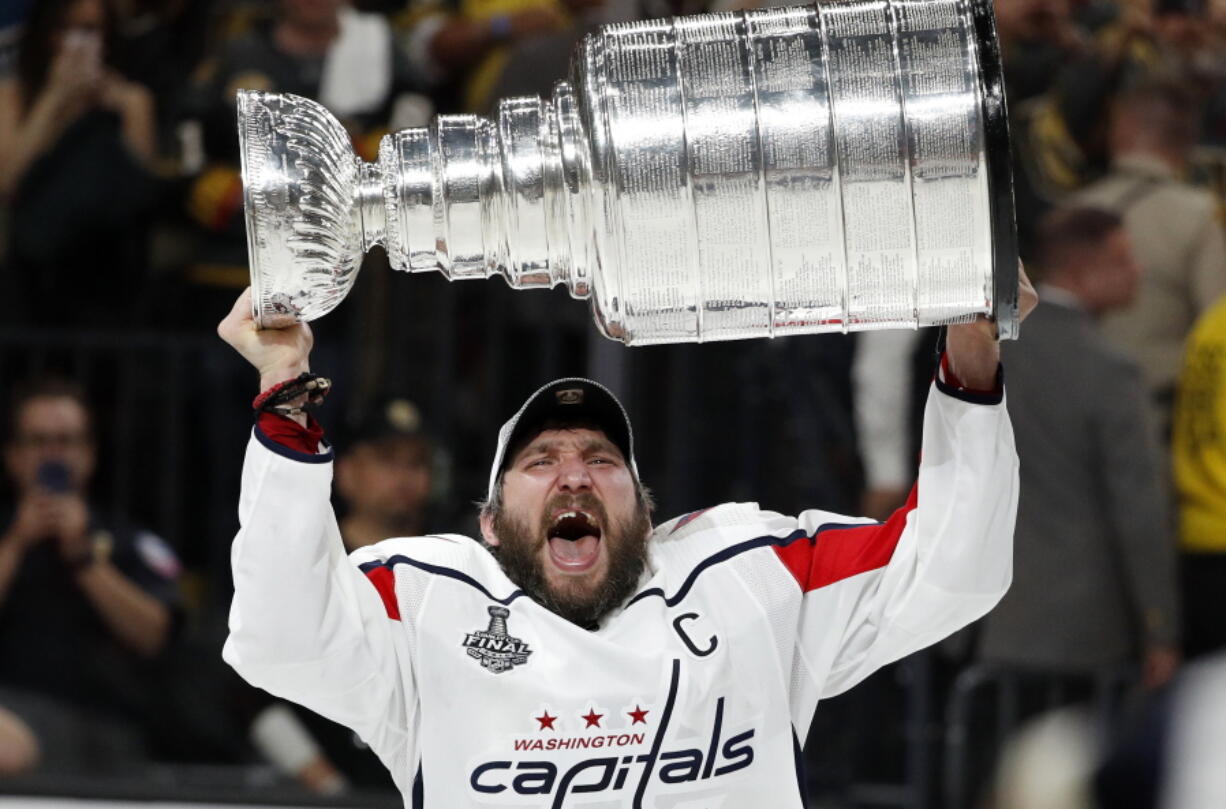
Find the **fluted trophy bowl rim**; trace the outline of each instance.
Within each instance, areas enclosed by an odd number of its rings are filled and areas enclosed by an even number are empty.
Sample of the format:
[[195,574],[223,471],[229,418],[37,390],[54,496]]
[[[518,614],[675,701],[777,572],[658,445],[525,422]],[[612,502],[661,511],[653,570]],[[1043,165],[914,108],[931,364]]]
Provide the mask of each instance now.
[[[348,133],[323,105],[302,96],[240,89],[237,94],[238,128],[253,318],[258,328],[280,328],[321,317],[336,307],[352,288],[365,251],[359,226],[355,225],[355,194],[361,162],[354,153]],[[261,138],[258,129],[263,117],[274,119],[265,138]],[[336,237],[321,241],[316,234],[322,230]]]

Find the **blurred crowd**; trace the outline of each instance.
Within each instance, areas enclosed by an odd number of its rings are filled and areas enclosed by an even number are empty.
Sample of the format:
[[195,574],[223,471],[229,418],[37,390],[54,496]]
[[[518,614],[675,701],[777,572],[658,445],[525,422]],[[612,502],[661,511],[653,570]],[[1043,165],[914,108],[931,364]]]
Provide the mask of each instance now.
[[[0,8],[0,380],[7,402],[3,432],[5,487],[0,504],[0,776],[129,771],[152,762],[264,765],[317,796],[391,787],[379,764],[352,733],[246,686],[219,662],[228,589],[225,555],[234,482],[200,479],[237,466],[252,380],[221,359],[190,370],[182,403],[184,444],[199,461],[175,480],[195,522],[180,536],[159,536],[105,497],[105,453],[167,452],[137,427],[129,445],[104,432],[124,399],[122,381],[82,377],[71,361],[40,367],[4,359],[37,342],[205,338],[248,281],[234,96],[238,88],[294,93],[318,100],[343,122],[360,157],[374,159],[382,135],[444,113],[485,113],[502,96],[549,93],[581,35],[602,23],[756,7],[754,0],[6,0]],[[1013,588],[997,611],[937,649],[932,698],[964,731],[1008,743],[958,746],[953,791],[985,807],[1219,807],[1226,796],[1184,748],[1210,747],[1226,719],[1226,483],[1226,0],[996,0],[1011,116],[1020,250],[1043,300],[1017,343],[1004,346],[1008,397],[1023,467]],[[335,485],[344,539],[351,549],[390,536],[469,529],[493,427],[544,370],[585,374],[613,366],[644,414],[644,475],[670,513],[741,497],[792,512],[810,505],[883,517],[903,501],[913,481],[919,415],[937,350],[938,330],[642,350],[610,363],[579,304],[517,295],[508,314],[498,293],[393,277],[376,252],[350,301],[320,325],[339,386],[326,414],[340,449]],[[808,745],[821,793],[852,806],[848,784],[871,772],[882,739],[902,736],[899,712],[852,709],[874,739]],[[741,394],[694,405],[689,391],[711,383]],[[207,418],[235,435],[221,444],[189,424]],[[820,711],[815,733],[836,733]]]

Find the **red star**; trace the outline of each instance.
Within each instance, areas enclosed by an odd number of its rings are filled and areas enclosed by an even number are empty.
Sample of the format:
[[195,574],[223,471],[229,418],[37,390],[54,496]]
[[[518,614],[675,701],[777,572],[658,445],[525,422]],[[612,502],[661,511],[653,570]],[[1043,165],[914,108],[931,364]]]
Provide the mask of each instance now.
[[542,715],[534,718],[540,725],[538,730],[542,730],[546,729],[555,730],[553,723],[558,717],[549,715],[547,711],[544,711]]
[[650,711],[642,709],[636,703],[636,710],[627,713],[632,719],[632,725],[641,723],[646,725],[646,721],[645,717]]
[[596,727],[600,727],[600,721],[604,714],[599,714],[595,713],[594,708],[589,708],[589,714],[580,716],[586,721],[585,728]]

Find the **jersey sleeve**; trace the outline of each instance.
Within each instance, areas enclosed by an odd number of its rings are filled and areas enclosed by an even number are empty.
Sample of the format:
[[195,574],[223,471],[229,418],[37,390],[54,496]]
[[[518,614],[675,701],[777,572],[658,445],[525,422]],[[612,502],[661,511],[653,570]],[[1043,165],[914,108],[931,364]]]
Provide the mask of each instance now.
[[850,519],[820,511],[807,511],[798,516],[797,539],[776,547],[774,552],[801,588],[802,596],[793,687],[799,691],[800,709],[810,712],[818,699],[845,691],[882,666],[934,643],[988,612],[1002,597],[1012,578],[1012,543],[1018,496],[1018,463],[1002,391],[995,394],[961,390],[938,380],[930,391],[924,417],[922,458],[916,483],[906,504],[882,524]]
[[244,466],[239,514],[241,527],[231,551],[235,590],[223,658],[249,682],[273,694],[298,703],[355,731],[384,760],[400,788],[411,789],[410,765],[418,756],[412,731],[416,718],[415,690],[404,623],[392,621],[377,588],[346,555],[330,502],[332,453],[304,454],[269,438],[258,426],[249,445]]

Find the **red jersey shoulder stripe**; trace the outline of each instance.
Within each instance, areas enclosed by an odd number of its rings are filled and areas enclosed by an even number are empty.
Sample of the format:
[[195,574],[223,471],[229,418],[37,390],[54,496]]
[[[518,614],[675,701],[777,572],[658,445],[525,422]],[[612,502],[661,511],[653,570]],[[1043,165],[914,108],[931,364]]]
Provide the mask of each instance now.
[[365,575],[375,588],[383,602],[388,617],[393,620],[401,620],[398,601],[396,596],[394,571],[391,566],[378,565],[363,569]]
[[881,568],[888,564],[905,527],[908,514],[915,509],[917,502],[917,488],[913,487],[905,505],[893,513],[887,522],[857,526],[821,526],[810,538],[774,548],[775,553],[800,585],[802,592],[810,592],[862,573]]

